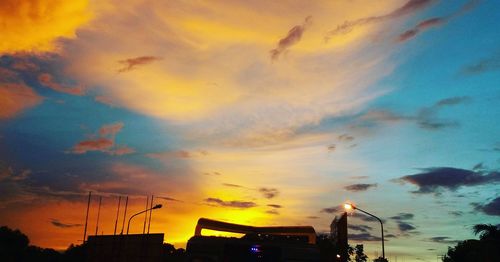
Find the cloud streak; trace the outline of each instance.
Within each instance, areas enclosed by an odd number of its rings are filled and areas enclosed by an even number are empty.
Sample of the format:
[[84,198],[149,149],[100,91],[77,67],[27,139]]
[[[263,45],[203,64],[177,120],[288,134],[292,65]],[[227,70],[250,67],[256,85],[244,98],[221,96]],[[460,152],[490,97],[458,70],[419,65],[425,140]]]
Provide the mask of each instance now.
[[123,65],[123,67],[117,70],[119,71],[117,72],[121,73],[133,70],[139,67],[139,66],[143,66],[154,62],[162,59],[161,57],[151,56],[141,56],[139,57],[129,58],[124,60],[120,60],[117,62]]
[[228,207],[244,209],[252,208],[257,206],[257,204],[253,202],[249,201],[241,201],[235,200],[229,201],[225,201],[221,199],[217,198],[206,198],[204,201],[209,204],[213,204],[224,207]]
[[368,190],[371,188],[377,187],[377,184],[352,184],[354,185],[345,186],[344,189],[348,191],[355,192],[367,191]]
[[427,7],[432,4],[436,0],[409,0],[402,6],[394,10],[387,14],[379,16],[374,16],[362,18],[356,20],[350,21],[346,21],[342,24],[337,26],[335,29],[330,31],[326,34],[325,39],[327,41],[332,37],[336,35],[349,33],[356,27],[374,23],[382,22],[388,20],[414,13],[422,9]]
[[305,30],[311,25],[312,17],[313,16],[308,16],[301,25],[297,25],[290,29],[288,33],[284,38],[280,39],[276,48],[270,51],[271,56],[271,60],[275,61],[279,59],[280,55],[285,52],[292,46],[299,42]]
[[110,155],[114,155],[119,156],[134,153],[135,150],[124,145],[116,145],[115,140],[116,134],[120,132],[125,125],[121,122],[110,124],[102,126],[98,131],[98,136],[87,140],[81,141],[74,145],[70,152],[76,154],[84,154],[88,152],[94,151],[98,151],[106,153]]

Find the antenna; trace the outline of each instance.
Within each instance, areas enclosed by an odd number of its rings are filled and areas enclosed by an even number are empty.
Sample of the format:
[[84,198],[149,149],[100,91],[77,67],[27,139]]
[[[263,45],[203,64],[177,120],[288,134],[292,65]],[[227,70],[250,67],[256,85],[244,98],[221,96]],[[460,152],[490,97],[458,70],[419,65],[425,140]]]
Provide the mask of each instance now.
[[153,205],[154,195],[151,195],[151,199],[150,212],[148,224],[148,227],[147,234],[149,234],[150,230],[151,219],[152,215]]
[[87,225],[89,212],[91,196],[91,191],[89,191],[88,200],[86,215],[84,230],[83,243],[87,242],[86,241]]
[[97,216],[96,229],[95,234],[97,237],[98,233],[98,227],[100,215],[100,212],[102,200],[102,196],[100,196],[99,199],[98,213]]
[[120,234],[123,234],[124,226],[126,218],[127,209],[128,205],[128,196],[126,196],[125,210],[124,211],[123,222],[121,232]]
[[120,208],[121,200],[121,196],[119,196],[119,198],[117,212],[115,223],[113,236],[114,235],[116,235],[116,232],[118,220]]
[[[145,215],[143,227],[143,233],[142,231],[143,235],[145,232],[146,224],[148,216],[148,212],[145,212]],[[147,196],[146,206],[145,209],[148,209],[149,203],[149,196]]]

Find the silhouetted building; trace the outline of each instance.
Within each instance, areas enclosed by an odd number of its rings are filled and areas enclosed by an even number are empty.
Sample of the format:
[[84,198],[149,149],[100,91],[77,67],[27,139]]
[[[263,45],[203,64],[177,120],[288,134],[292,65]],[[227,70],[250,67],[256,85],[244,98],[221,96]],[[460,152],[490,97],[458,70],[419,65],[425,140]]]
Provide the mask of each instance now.
[[[320,261],[319,251],[316,245],[316,234],[314,228],[309,226],[277,227],[256,227],[229,223],[201,218],[198,222],[194,235],[188,242],[187,247],[188,261],[193,262],[242,261],[240,262],[253,261],[312,261]],[[201,236],[202,229],[208,229],[227,232],[246,234],[241,238],[227,237]]]
[[88,262],[94,262],[102,261],[109,262],[161,262],[163,253],[162,249],[164,234],[131,234],[129,235],[107,235],[89,236],[87,241],[88,249]]
[[347,220],[347,213],[344,213],[340,218],[337,223],[337,242],[338,252],[340,256],[340,261],[343,262],[347,262],[348,256],[348,241]]

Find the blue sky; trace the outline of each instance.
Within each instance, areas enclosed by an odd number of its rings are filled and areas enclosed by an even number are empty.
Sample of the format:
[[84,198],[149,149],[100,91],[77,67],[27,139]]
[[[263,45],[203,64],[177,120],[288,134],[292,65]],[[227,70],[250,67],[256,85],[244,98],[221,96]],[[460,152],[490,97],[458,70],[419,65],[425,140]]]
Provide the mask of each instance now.
[[[18,4],[3,2],[0,32],[6,37],[0,48],[0,223],[26,232],[34,244],[61,249],[81,239],[87,191],[105,197],[100,229],[110,234],[114,225],[117,196],[130,196],[130,213],[143,209],[146,195],[160,196],[155,201],[166,205],[153,216],[152,230],[166,233],[165,241],[184,246],[199,217],[256,225],[313,225],[318,232],[326,232],[333,217],[342,213],[341,204],[348,201],[384,219],[387,239],[386,253],[389,258],[405,257],[406,261],[433,261],[458,240],[472,238],[471,226],[478,223],[498,224],[499,209],[500,116],[500,33],[494,26],[500,17],[495,1],[442,1],[426,0],[277,2],[255,1],[209,2],[163,2],[131,0],[127,5],[112,1],[65,1],[48,0]],[[380,254],[379,225],[354,212],[349,218],[351,244],[363,243],[370,258]],[[131,230],[141,231],[138,222]],[[93,212],[90,227],[95,226]]]

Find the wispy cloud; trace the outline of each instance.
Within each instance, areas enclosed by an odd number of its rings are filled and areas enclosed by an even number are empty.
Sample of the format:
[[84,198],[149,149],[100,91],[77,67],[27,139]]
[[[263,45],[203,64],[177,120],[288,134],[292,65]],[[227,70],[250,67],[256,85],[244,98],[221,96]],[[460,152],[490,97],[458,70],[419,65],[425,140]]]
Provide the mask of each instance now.
[[281,208],[284,207],[282,205],[274,204],[268,204],[267,206],[274,208],[278,208],[276,209]]
[[350,233],[348,234],[348,238],[349,240],[360,241],[381,241],[381,237],[375,236],[369,233],[360,233],[358,234],[354,233]]
[[399,213],[398,215],[390,217],[391,219],[396,220],[412,220],[414,218],[414,214],[410,213]]
[[352,192],[356,192],[365,191],[371,188],[377,187],[377,184],[352,184],[354,185],[349,185],[344,187],[344,189]]
[[272,60],[276,60],[279,59],[280,55],[285,52],[293,45],[299,42],[304,32],[311,23],[312,19],[312,16],[308,16],[301,25],[297,25],[290,29],[286,37],[280,39],[276,48],[270,51]]
[[0,83],[0,96],[2,99],[2,105],[0,108],[0,119],[5,119],[13,117],[17,115],[25,110],[33,107],[37,105],[43,101],[43,98],[36,93],[33,89],[23,83]]
[[245,209],[250,208],[257,206],[257,204],[253,202],[249,201],[241,201],[235,200],[229,201],[225,201],[218,198],[208,198],[204,200],[204,201],[209,204],[215,204],[219,206],[228,207]]
[[332,214],[334,213],[338,213],[342,211],[343,210],[341,206],[335,206],[333,207],[323,208],[320,212]]
[[278,189],[274,188],[270,188],[262,187],[263,188],[259,188],[258,190],[265,198],[270,199],[271,199],[277,196],[279,193]]
[[111,124],[105,125],[100,128],[97,133],[97,137],[82,141],[73,146],[70,152],[77,154],[83,154],[92,151],[98,151],[106,153],[110,155],[115,155],[119,156],[127,154],[135,153],[135,150],[124,145],[115,145],[115,138],[116,134],[120,132],[125,124],[121,122]]
[[348,229],[358,231],[365,233],[367,233],[374,228],[371,227],[366,225],[358,225],[348,224]]
[[484,58],[472,64],[465,67],[461,70],[461,73],[467,75],[474,75],[486,72],[500,70],[500,51],[495,54],[490,56],[491,57]]
[[429,18],[424,20],[420,22],[412,28],[404,32],[399,35],[397,41],[400,42],[404,42],[414,37],[418,34],[423,32],[433,27],[436,27],[447,23],[454,18],[458,17],[466,12],[472,10],[478,3],[479,5],[480,0],[470,0],[464,4],[461,8],[450,14],[446,16]]
[[449,245],[454,244],[458,242],[457,240],[450,239],[449,237],[445,236],[438,236],[436,237],[432,237],[427,239],[427,241],[438,243],[449,244]]
[[495,171],[483,174],[482,172],[475,172],[470,170],[448,167],[435,167],[422,169],[424,172],[419,173],[412,175],[404,176],[396,180],[405,183],[409,183],[417,186],[418,190],[411,192],[420,194],[439,193],[441,189],[455,190],[461,187],[481,185],[491,183],[496,183],[500,182],[500,173]]
[[119,60],[118,62],[124,66],[118,70],[119,73],[126,72],[135,69],[140,66],[146,65],[162,59],[161,57],[151,56],[142,56],[138,57],[130,58],[123,60]]
[[59,83],[55,82],[52,75],[47,73],[43,73],[38,76],[38,80],[42,85],[47,87],[55,91],[68,94],[80,96],[85,94],[85,90],[82,86],[78,86],[70,87],[62,85]]
[[51,219],[50,223],[54,226],[57,227],[62,228],[66,228],[81,227],[82,225],[83,224],[66,223],[64,223],[60,221],[57,219]]
[[385,15],[366,17],[351,21],[346,21],[342,24],[337,26],[334,30],[329,31],[325,37],[327,41],[332,37],[339,34],[345,34],[350,32],[356,27],[374,23],[382,22],[388,20],[400,17],[406,15],[414,13],[432,4],[436,0],[409,0],[402,6],[396,9]]

